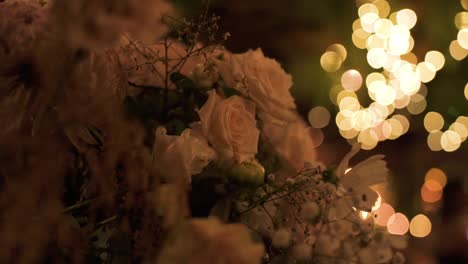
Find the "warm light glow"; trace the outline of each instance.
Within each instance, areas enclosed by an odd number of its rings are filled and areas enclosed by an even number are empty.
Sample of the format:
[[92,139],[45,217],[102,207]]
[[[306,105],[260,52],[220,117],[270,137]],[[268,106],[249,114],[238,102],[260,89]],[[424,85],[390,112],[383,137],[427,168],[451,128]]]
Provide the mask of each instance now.
[[419,214],[412,219],[410,223],[410,233],[415,237],[423,238],[430,234],[432,227],[431,220],[430,222],[429,218],[422,214]]
[[425,181],[424,185],[429,191],[434,192],[438,192],[442,191],[443,188],[441,184],[438,182],[434,180],[430,179],[430,180]]
[[363,80],[361,74],[356,70],[352,69],[345,72],[343,74],[341,78],[341,82],[344,89],[351,91],[357,91],[362,85]]
[[416,94],[412,96],[410,102],[407,107],[408,110],[411,114],[416,115],[417,115],[423,112],[425,109],[427,105],[427,103],[425,99],[422,95],[418,94]]
[[417,21],[417,17],[415,12],[413,10],[409,9],[404,9],[399,11],[398,10],[396,17],[397,23],[406,27],[409,29],[413,28],[415,25]]
[[329,111],[324,107],[320,106],[318,106],[311,109],[308,114],[308,120],[312,127],[317,128],[323,128],[327,126],[329,124],[331,116]]
[[382,68],[385,64],[387,60],[387,54],[383,48],[371,48],[367,54],[367,60],[370,66],[376,69]]
[[455,26],[460,30],[466,28],[468,28],[468,12],[460,12],[455,16],[454,23],[455,21]]
[[327,49],[326,51],[331,51],[335,52],[339,55],[341,62],[343,62],[345,61],[347,57],[347,53],[346,49],[343,45],[336,43],[337,44],[330,45]]
[[435,51],[429,51],[425,56],[425,62],[428,63],[432,64],[435,68],[436,71],[439,71],[443,67],[445,63],[445,59],[443,54],[441,52]]
[[385,0],[376,0],[372,2],[378,9],[378,13],[380,17],[386,17],[389,15],[390,11],[390,4]]
[[370,3],[366,3],[366,4],[361,5],[358,10],[358,14],[361,18],[365,15],[371,13],[378,14],[378,9],[375,5]]
[[448,152],[452,152],[457,150],[460,147],[461,143],[461,138],[459,134],[453,131],[449,130],[446,130],[442,135],[441,140],[441,144],[443,149]]
[[427,131],[430,132],[440,131],[443,127],[444,123],[444,118],[439,113],[435,112],[429,112],[425,115],[424,122],[424,126]]
[[328,72],[335,72],[341,67],[342,63],[342,62],[341,58],[339,54],[333,51],[326,51],[321,57],[320,62],[323,69]]
[[389,105],[393,103],[396,97],[396,95],[395,91],[392,86],[387,85],[386,85],[378,87],[379,88],[375,90],[376,103],[377,102],[385,106]]
[[443,192],[442,189],[438,191],[433,191],[428,188],[427,185],[423,185],[421,188],[421,196],[423,200],[424,201],[428,203],[434,203],[439,201],[442,197]]
[[376,224],[382,226],[386,226],[388,221],[390,218],[395,212],[392,206],[387,203],[382,203],[380,207],[375,211],[373,213],[375,219],[374,219]]
[[456,122],[454,122],[449,128],[449,130],[456,132],[460,137],[462,142],[465,141],[468,136],[468,128],[464,125],[460,123]]
[[377,13],[370,12],[365,14],[360,18],[362,29],[369,33],[373,33],[374,31],[374,24],[379,18],[379,17]]
[[379,37],[383,39],[387,39],[390,35],[390,31],[393,24],[389,19],[378,19],[374,24],[374,28],[375,34]]
[[436,72],[436,69],[434,65],[430,63],[426,62],[422,62],[418,64],[416,70],[419,75],[421,82],[427,83],[433,80],[435,76]]
[[354,45],[358,48],[363,49],[365,49],[367,44],[367,38],[368,38],[370,34],[365,31],[361,28],[355,30],[352,35],[352,41]]
[[433,181],[437,182],[441,187],[441,188],[445,187],[445,186],[447,182],[447,178],[445,174],[441,169],[435,168],[430,168],[432,169],[428,170],[425,176],[425,180],[426,182]]
[[461,47],[458,41],[457,40],[453,40],[455,41],[452,41],[449,47],[449,50],[451,55],[454,59],[459,61],[464,59],[468,54],[468,50]]
[[458,42],[462,48],[467,49],[468,49],[468,28],[464,28],[466,29],[462,29],[458,32],[457,37]]
[[407,233],[409,228],[409,222],[407,218],[404,214],[400,213],[396,213],[391,216],[388,221],[387,225],[387,229],[389,233],[396,235],[403,235]]
[[468,10],[468,0],[460,0],[460,2],[462,6],[465,10]]
[[408,131],[410,126],[410,122],[409,121],[405,116],[401,115],[397,114],[399,115],[396,115],[392,116],[392,119],[396,119],[401,125],[403,130],[402,133],[402,134],[406,134]]
[[467,83],[464,89],[464,94],[466,99],[468,100],[468,83]]
[[427,143],[429,147],[432,151],[438,151],[442,150],[441,139],[443,133],[440,131],[433,131],[435,132],[430,132],[427,139]]

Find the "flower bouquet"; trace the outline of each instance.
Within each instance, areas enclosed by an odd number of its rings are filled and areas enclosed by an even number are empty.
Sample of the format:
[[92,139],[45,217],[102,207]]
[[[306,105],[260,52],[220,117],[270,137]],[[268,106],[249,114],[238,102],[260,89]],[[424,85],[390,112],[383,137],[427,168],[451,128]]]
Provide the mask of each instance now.
[[179,20],[165,15],[172,9],[164,1],[54,1],[43,5],[36,1],[8,0],[0,4],[1,55],[4,59],[0,74],[0,117],[2,124],[0,147],[1,231],[3,235],[0,257],[2,263],[259,263],[403,263],[404,237],[389,235],[384,229],[374,226],[372,216],[364,220],[358,216],[361,211],[370,212],[379,195],[369,187],[385,181],[388,173],[383,157],[377,154],[354,166],[348,163],[361,147],[356,144],[335,169],[317,162],[312,130],[298,113],[290,91],[292,79],[275,60],[265,57],[260,48],[235,55],[221,46],[228,36],[219,32],[218,17],[205,14],[194,20]]

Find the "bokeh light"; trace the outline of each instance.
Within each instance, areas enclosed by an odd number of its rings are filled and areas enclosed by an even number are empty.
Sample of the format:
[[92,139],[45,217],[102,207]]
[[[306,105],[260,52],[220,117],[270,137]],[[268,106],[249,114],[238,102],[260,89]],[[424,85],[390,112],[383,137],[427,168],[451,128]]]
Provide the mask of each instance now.
[[441,137],[441,144],[443,149],[448,152],[452,152],[457,150],[460,146],[461,144],[461,138],[459,134],[453,131],[449,130],[448,130],[444,132]]
[[432,181],[434,181],[438,183],[442,188],[445,187],[445,186],[447,182],[447,177],[446,175],[441,169],[437,168],[432,168],[428,170],[425,176],[425,182]]
[[341,57],[337,52],[331,51],[326,51],[321,57],[320,62],[323,69],[328,72],[335,72],[341,67],[342,63]]
[[459,40],[455,40],[451,42],[449,47],[449,51],[452,57],[453,58],[458,61],[463,60],[468,54],[468,50],[461,47],[458,41]]
[[438,151],[442,150],[441,139],[443,133],[440,131],[433,131],[435,132],[430,132],[430,133],[427,138],[427,143],[431,151]]
[[428,63],[432,64],[435,68],[436,71],[441,70],[445,63],[445,58],[443,54],[441,52],[437,51],[429,51],[425,56],[425,62]]
[[342,77],[341,78],[341,83],[344,89],[351,91],[357,91],[362,86],[363,80],[361,74],[356,70],[352,69],[343,73]]
[[431,233],[432,226],[431,222],[428,217],[422,214],[419,214],[412,219],[410,223],[410,234],[415,237],[422,238],[427,236]]
[[318,106],[311,109],[308,114],[308,120],[311,126],[315,128],[323,128],[327,126],[329,124],[331,116],[329,111],[324,107],[320,106]]
[[443,127],[444,123],[444,118],[439,113],[435,112],[429,112],[425,115],[424,120],[424,126],[427,131],[430,132],[440,131]]
[[409,221],[407,217],[404,214],[400,213],[394,213],[389,219],[387,223],[387,229],[389,233],[396,235],[403,235],[407,233],[409,228]]

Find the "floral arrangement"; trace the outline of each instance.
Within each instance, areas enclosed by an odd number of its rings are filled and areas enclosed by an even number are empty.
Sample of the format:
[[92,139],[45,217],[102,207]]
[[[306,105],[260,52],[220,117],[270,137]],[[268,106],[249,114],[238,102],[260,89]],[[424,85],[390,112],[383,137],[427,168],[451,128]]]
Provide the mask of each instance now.
[[2,124],[0,144],[1,234],[0,263],[300,263],[404,263],[405,237],[390,235],[373,224],[373,217],[363,220],[359,216],[360,210],[370,212],[378,197],[370,186],[386,181],[388,171],[382,156],[374,156],[352,167],[349,163],[361,146],[355,145],[335,170],[317,162],[310,129],[297,112],[294,100],[290,93],[292,79],[275,60],[265,57],[261,49],[234,54],[224,49],[222,43],[229,35],[219,33],[218,18],[205,13],[195,20],[180,20],[167,16],[172,7],[163,1],[92,1],[86,0],[72,1],[56,0],[51,3],[21,0],[8,0],[0,3],[0,55],[3,59],[0,71],[0,119]]

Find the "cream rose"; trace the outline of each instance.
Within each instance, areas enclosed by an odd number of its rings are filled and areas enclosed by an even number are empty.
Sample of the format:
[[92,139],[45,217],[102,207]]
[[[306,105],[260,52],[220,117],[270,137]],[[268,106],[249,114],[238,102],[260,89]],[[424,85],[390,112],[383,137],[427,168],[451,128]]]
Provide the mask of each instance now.
[[213,89],[209,94],[209,98],[203,107],[199,110],[200,122],[203,133],[217,153],[221,163],[229,164],[233,162],[241,163],[254,157],[257,152],[257,148],[259,136],[259,131],[256,126],[255,111],[255,105],[249,101],[239,96],[233,96],[225,99],[218,95]]
[[253,100],[262,112],[261,116],[266,114],[282,121],[289,121],[293,119],[296,107],[292,96],[289,91],[292,86],[292,77],[284,71],[281,66],[276,60],[265,57],[261,49],[250,50],[242,54],[233,54],[225,53],[222,60],[216,60],[216,62],[220,75],[227,85],[237,90],[245,96]]
[[179,136],[166,135],[166,129],[160,126],[156,131],[156,135],[153,153],[154,159],[154,166],[157,172],[170,183],[181,184],[191,184],[191,176],[200,173],[209,162],[215,159],[216,155],[213,149],[209,147],[206,141],[202,138],[198,137],[193,134],[191,129],[187,129]]
[[312,137],[312,133],[311,128],[307,126],[299,117],[295,122],[283,124],[279,124],[272,122],[265,122],[263,126],[262,132],[273,146],[279,155],[289,168],[293,168],[295,172],[297,172],[304,168],[304,162],[315,164],[317,163],[317,159],[315,150],[316,146]]
[[185,263],[200,264],[210,263],[215,264],[260,264],[264,253],[264,249],[263,244],[252,242],[248,229],[243,224],[223,224],[216,218],[208,218],[206,219],[192,219],[183,224],[169,237],[160,254],[156,263],[165,264],[187,264]]

